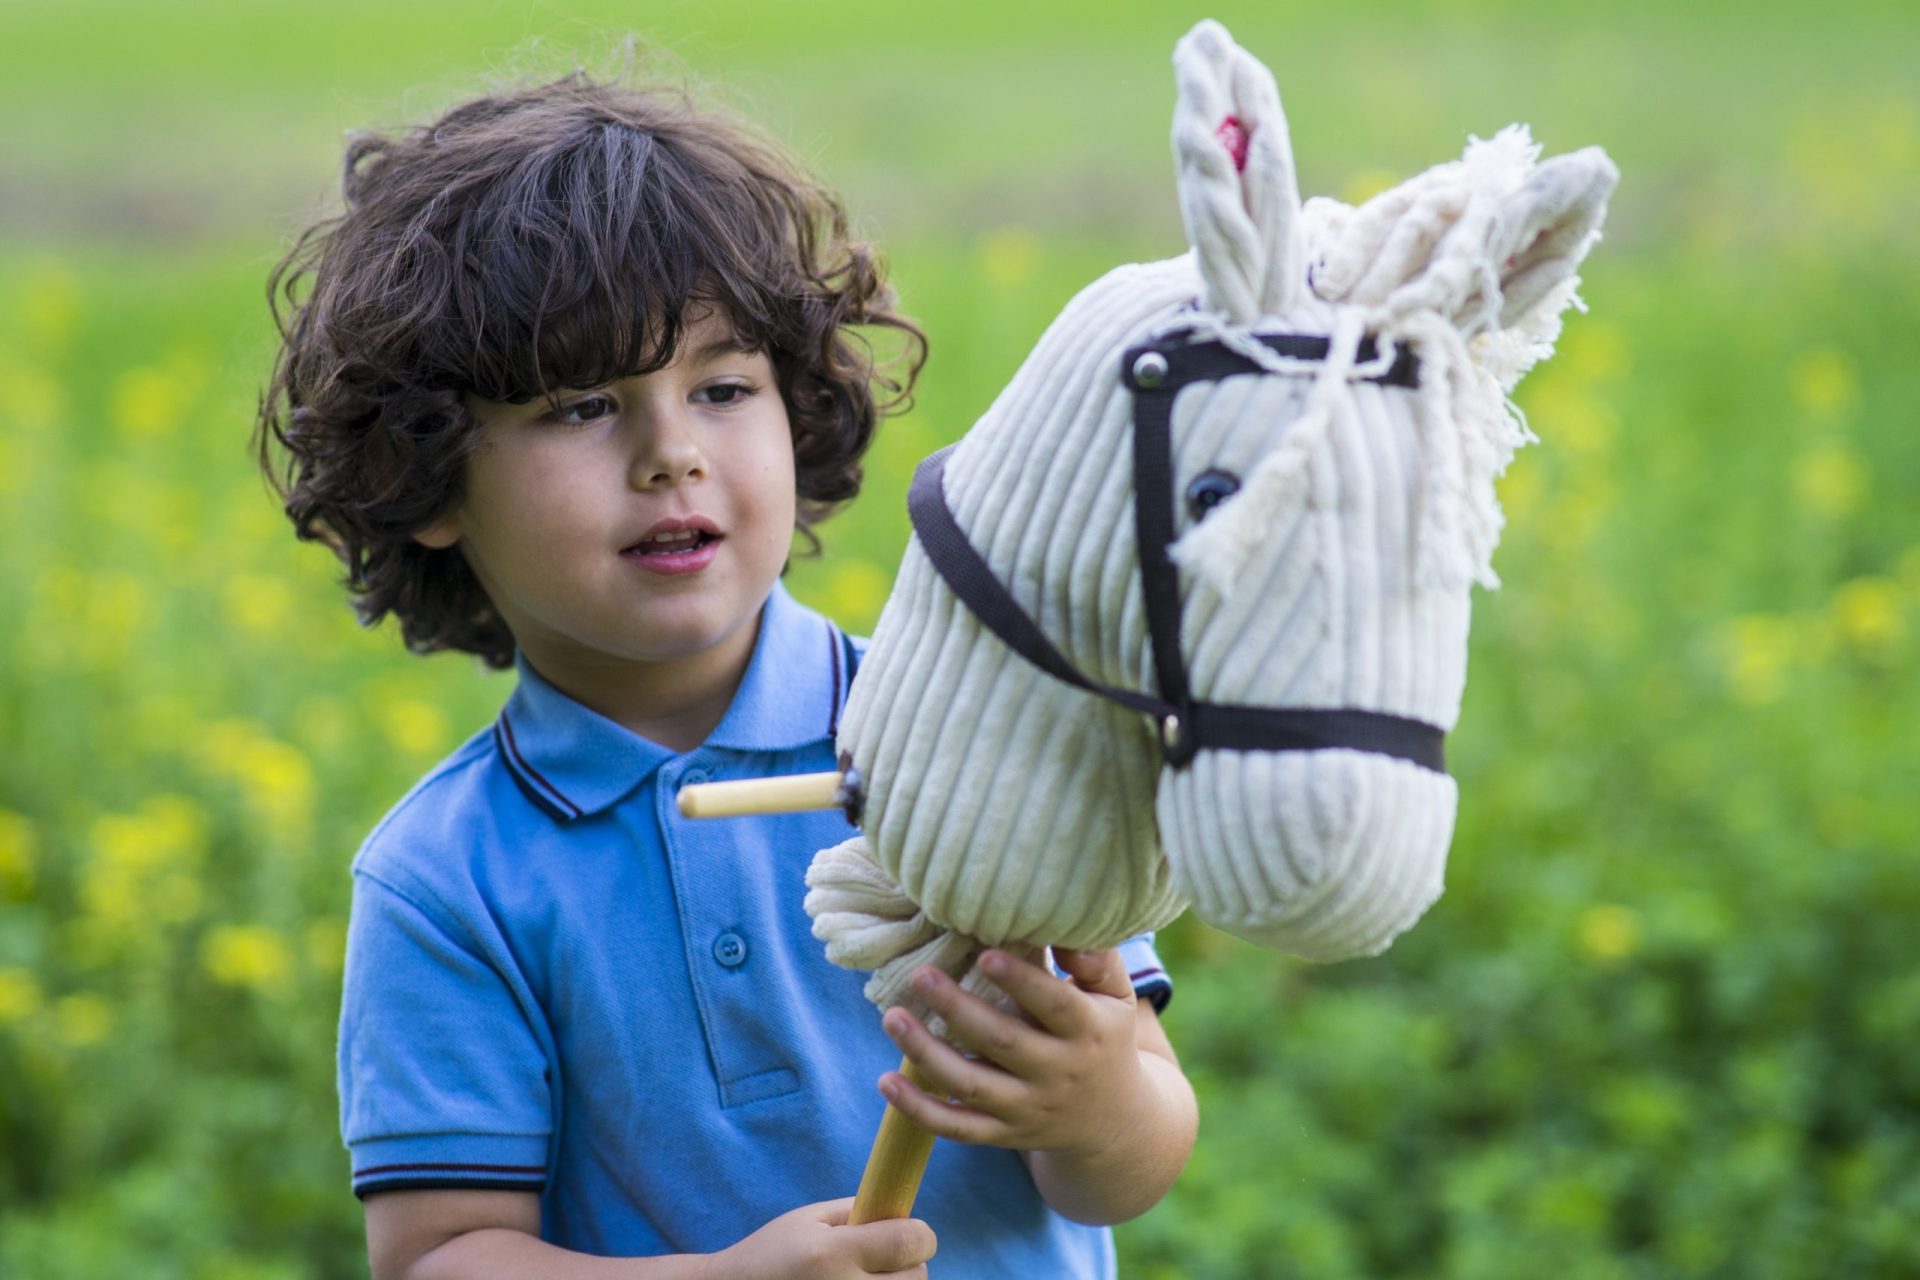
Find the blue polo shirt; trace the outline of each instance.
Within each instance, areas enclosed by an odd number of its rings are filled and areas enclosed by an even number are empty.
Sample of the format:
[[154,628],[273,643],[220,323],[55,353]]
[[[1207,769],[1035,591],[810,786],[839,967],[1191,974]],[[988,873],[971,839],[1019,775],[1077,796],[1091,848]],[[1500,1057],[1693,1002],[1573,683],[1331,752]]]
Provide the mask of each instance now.
[[[679,755],[574,702],[520,660],[518,684],[496,721],[421,780],[375,828],[356,858],[339,1046],[341,1116],[357,1196],[405,1188],[499,1188],[540,1194],[543,1238],[569,1249],[612,1257],[719,1251],[797,1205],[853,1194],[885,1105],[874,1082],[901,1057],[862,992],[864,976],[829,964],[801,903],[812,855],[853,833],[839,812],[691,821],[679,817],[674,796],[683,783],[829,770],[856,646],[775,584],[749,666],[724,718],[701,747]],[[943,1277],[1110,1276],[1114,1270],[1111,1232],[1070,1222],[1045,1206],[1016,1152],[945,1142],[937,1144],[916,1207],[941,1240],[933,1271]],[[1171,989],[1146,936],[1122,944],[1139,992],[1161,1003]]]

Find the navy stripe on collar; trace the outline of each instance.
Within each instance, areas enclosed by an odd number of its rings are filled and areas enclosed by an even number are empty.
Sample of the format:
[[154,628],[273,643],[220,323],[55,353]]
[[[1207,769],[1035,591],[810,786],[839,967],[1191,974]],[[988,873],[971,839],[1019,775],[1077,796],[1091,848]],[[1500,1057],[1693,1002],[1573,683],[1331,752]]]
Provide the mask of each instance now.
[[838,722],[843,700],[843,673],[841,657],[841,634],[837,627],[829,625],[828,634],[832,671],[832,689],[828,733],[830,737],[837,736]]
[[527,761],[520,753],[507,711],[503,708],[495,724],[495,738],[502,757],[519,787],[536,805],[555,819],[564,821],[582,816],[583,811]]

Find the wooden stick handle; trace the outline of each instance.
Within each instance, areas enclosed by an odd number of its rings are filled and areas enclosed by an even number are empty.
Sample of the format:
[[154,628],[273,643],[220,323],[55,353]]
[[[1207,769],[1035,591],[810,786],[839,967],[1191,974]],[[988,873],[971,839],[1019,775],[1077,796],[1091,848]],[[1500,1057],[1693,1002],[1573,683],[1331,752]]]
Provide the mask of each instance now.
[[[850,1225],[909,1217],[935,1137],[889,1104],[877,1134],[848,1221]],[[934,1088],[911,1059],[903,1058],[900,1070],[914,1085],[934,1093]]]
[[844,802],[840,792],[842,774],[838,771],[690,785],[681,788],[677,795],[679,811],[683,817],[698,818],[785,813],[838,807]]

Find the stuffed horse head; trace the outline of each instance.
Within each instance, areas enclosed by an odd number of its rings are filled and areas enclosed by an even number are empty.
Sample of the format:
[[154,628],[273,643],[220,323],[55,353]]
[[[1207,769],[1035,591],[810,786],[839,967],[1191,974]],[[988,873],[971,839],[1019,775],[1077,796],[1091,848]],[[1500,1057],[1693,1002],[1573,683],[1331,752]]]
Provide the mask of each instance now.
[[867,992],[878,1004],[910,1003],[906,973],[929,961],[985,991],[970,963],[984,945],[1104,947],[1192,908],[1213,926],[1318,961],[1379,952],[1439,896],[1457,795],[1440,746],[1461,705],[1471,586],[1494,583],[1489,561],[1501,526],[1493,482],[1528,433],[1505,396],[1527,367],[1550,352],[1618,173],[1595,147],[1542,163],[1524,128],[1514,127],[1357,208],[1298,196],[1287,126],[1271,75],[1217,24],[1203,21],[1178,44],[1173,142],[1189,255],[1111,272],[1072,300],[989,410],[958,445],[923,464],[911,501],[916,531],[842,721],[839,748],[863,784],[862,835],[816,858],[807,906],[835,961],[876,972]]

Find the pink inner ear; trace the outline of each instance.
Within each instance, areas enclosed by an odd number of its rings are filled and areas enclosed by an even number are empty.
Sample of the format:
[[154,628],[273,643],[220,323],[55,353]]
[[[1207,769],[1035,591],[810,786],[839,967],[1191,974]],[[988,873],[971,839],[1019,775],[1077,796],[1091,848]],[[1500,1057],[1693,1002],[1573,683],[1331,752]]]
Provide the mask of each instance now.
[[1216,136],[1228,152],[1237,171],[1244,172],[1248,147],[1249,131],[1236,116],[1228,116],[1216,130]]

